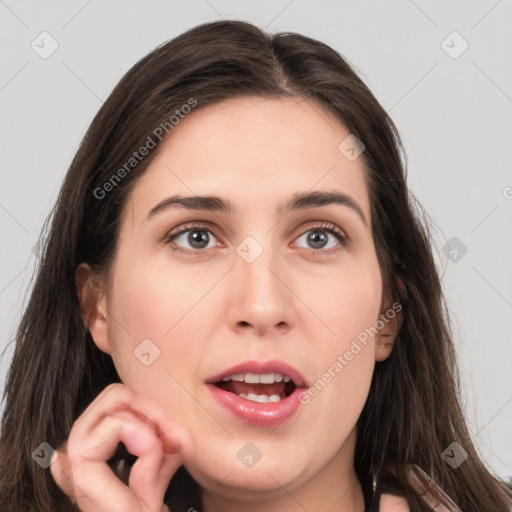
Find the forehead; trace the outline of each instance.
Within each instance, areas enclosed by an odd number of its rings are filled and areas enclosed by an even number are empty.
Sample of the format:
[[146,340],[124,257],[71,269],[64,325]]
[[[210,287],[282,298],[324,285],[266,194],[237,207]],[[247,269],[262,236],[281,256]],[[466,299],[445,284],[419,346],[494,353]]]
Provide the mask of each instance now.
[[363,157],[350,161],[338,148],[350,134],[346,127],[331,113],[316,102],[299,98],[271,99],[250,97],[229,100],[194,110],[174,126],[159,153],[138,181],[133,192],[134,201],[147,210],[166,196],[172,194],[229,196],[241,209],[245,205],[255,211],[254,198],[259,198],[258,207],[274,200],[280,202],[294,193],[315,190],[335,190],[351,195],[359,204],[369,220],[370,216],[364,169]]

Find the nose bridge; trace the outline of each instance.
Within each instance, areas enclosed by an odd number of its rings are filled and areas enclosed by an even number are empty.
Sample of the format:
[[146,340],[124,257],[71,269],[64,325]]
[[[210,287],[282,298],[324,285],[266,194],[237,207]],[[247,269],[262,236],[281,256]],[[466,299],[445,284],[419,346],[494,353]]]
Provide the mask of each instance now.
[[245,288],[246,296],[250,297],[254,300],[265,296],[269,299],[279,293],[279,282],[275,275],[278,266],[277,257],[272,243],[271,236],[267,236],[265,241],[257,241],[253,237],[249,237],[238,246],[237,251],[239,258],[237,262],[237,269],[241,278],[245,283]]
[[234,315],[232,319],[236,324],[250,324],[259,331],[291,323],[291,312],[290,293],[284,283],[286,279],[281,275],[284,268],[272,241],[271,232],[264,240],[248,237],[240,243],[236,250],[236,258],[234,275],[236,291],[233,295],[234,299],[232,305]]

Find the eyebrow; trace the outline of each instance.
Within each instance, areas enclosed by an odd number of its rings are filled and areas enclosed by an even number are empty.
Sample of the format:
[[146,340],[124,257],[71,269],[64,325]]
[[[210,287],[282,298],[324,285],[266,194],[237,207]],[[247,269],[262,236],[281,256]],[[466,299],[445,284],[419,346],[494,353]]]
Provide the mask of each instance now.
[[[282,213],[284,209],[288,211],[295,210],[300,210],[319,207],[332,204],[338,204],[352,209],[359,217],[365,226],[369,225],[362,209],[354,199],[345,193],[328,191],[315,191],[313,192],[307,192],[295,193],[287,203],[276,207],[276,213]],[[175,195],[165,199],[152,208],[149,212],[146,219],[147,220],[160,213],[171,208],[183,208],[189,210],[228,213],[228,214],[235,213],[236,209],[232,201],[216,196],[185,196]]]

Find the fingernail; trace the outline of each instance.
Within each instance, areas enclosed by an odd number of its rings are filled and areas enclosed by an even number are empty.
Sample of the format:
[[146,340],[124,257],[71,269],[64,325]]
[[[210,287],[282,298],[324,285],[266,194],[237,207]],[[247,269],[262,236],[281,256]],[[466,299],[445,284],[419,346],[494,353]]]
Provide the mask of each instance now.
[[58,457],[58,452],[57,450],[53,450],[52,456],[51,456],[50,460],[50,464],[51,466]]

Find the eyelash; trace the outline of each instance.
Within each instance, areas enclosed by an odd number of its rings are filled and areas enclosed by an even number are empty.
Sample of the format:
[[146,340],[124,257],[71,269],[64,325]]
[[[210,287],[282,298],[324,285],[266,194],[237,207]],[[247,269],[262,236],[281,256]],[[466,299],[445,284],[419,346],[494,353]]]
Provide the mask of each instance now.
[[[180,235],[189,231],[197,230],[209,232],[217,239],[221,238],[214,227],[207,224],[195,223],[184,224],[178,231],[168,232],[163,239],[162,242],[169,246],[172,251],[188,253],[203,253],[206,249],[184,249],[174,244],[173,240]],[[328,250],[306,248],[306,250],[316,256],[329,255],[349,245],[350,241],[349,237],[332,223],[326,222],[322,222],[321,224],[312,226],[308,229],[300,234],[297,238],[311,231],[324,231],[333,235],[342,247],[327,249]]]

